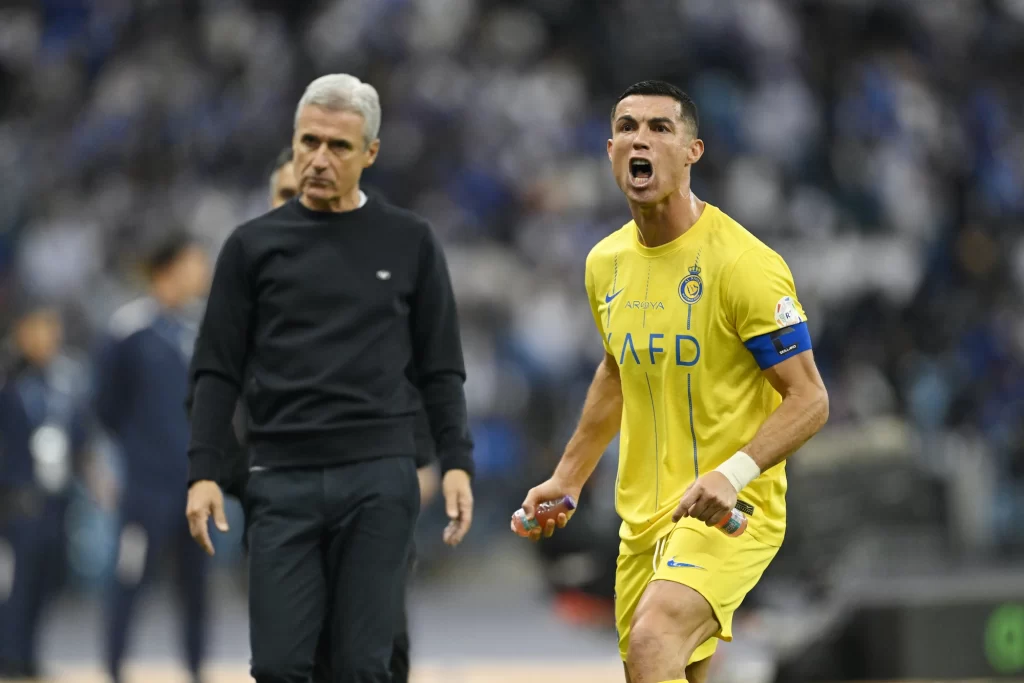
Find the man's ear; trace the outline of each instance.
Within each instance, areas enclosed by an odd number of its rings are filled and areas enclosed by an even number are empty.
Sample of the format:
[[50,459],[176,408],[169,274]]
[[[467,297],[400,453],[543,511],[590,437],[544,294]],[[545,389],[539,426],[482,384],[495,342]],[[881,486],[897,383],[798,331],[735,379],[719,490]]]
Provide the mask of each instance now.
[[380,146],[380,139],[376,139],[367,147],[367,156],[364,164],[364,168],[368,168],[374,164],[378,155]]
[[690,143],[687,155],[687,161],[690,166],[698,162],[703,155],[704,151],[704,144],[702,140],[697,138]]

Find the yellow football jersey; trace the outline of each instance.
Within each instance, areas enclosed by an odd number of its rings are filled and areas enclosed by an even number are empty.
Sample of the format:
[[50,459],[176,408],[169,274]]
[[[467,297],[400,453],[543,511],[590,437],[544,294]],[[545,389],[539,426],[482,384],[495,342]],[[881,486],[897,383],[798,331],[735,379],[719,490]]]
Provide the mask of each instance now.
[[[641,245],[633,220],[600,242],[589,254],[586,266],[586,289],[606,349],[619,365],[624,400],[615,505],[621,518],[621,553],[644,553],[672,528],[671,515],[688,485],[745,446],[782,400],[761,371],[810,347],[804,312],[797,299],[792,274],[782,258],[712,204],[707,204],[698,221],[678,239],[653,249]],[[765,472],[740,493],[738,507],[749,516],[748,533],[766,544],[781,545],[785,529],[785,494],[787,486],[784,463]]]

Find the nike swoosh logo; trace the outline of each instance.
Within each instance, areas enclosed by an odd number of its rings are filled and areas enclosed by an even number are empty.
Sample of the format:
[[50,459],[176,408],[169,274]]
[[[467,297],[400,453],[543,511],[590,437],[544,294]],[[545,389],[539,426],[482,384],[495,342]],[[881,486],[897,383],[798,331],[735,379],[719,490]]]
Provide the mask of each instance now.
[[697,565],[685,563],[676,562],[673,558],[667,561],[667,566],[671,568],[694,568],[704,570],[704,568]]
[[605,299],[605,303],[610,303],[620,294],[625,290],[623,288],[613,294],[606,294]]

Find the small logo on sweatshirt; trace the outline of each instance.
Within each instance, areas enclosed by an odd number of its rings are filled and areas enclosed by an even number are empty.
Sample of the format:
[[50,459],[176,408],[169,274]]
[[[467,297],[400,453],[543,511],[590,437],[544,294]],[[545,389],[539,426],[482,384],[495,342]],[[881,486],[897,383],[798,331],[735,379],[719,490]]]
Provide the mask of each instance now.
[[390,279],[391,275],[390,271],[386,270],[379,270],[375,273],[377,278],[382,281],[386,281]]

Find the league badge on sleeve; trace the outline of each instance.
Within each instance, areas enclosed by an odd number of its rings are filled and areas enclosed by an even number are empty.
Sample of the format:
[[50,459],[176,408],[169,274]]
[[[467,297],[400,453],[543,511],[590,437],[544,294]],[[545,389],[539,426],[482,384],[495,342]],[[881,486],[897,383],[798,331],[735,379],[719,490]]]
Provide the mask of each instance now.
[[784,296],[777,304],[775,308],[775,320],[780,328],[788,327],[803,322],[803,319],[793,298],[789,296]]

